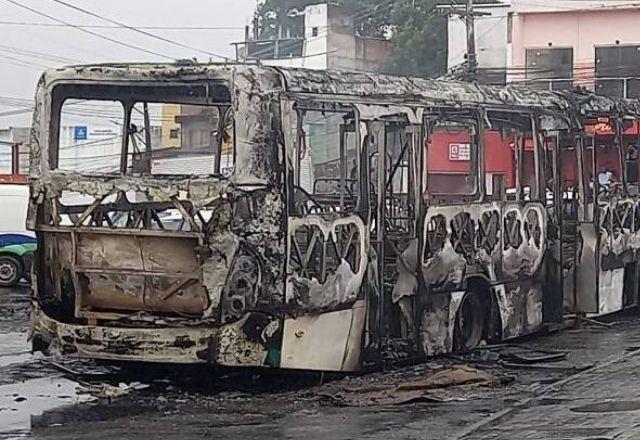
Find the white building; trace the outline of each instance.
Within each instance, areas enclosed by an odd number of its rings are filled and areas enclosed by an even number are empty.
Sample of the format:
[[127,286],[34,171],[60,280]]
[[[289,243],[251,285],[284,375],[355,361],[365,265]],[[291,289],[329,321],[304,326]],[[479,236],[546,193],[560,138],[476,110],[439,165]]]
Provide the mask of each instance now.
[[308,6],[299,13],[299,24],[295,30],[280,31],[279,38],[259,40],[254,28],[254,36],[250,37],[248,28],[244,42],[233,43],[236,47],[236,58],[238,62],[257,61],[266,65],[315,69],[339,69],[365,71],[379,71],[384,68],[392,49],[390,41],[380,38],[363,37],[356,34],[352,17],[345,14],[341,6],[333,4],[321,3]]

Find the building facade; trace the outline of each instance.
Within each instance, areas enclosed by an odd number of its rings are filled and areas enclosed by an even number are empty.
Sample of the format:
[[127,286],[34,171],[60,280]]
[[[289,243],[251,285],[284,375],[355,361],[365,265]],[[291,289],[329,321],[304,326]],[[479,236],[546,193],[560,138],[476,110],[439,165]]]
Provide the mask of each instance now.
[[[532,87],[558,90],[579,87],[613,96],[640,97],[640,2],[609,0],[591,1],[511,0],[501,4],[487,5],[477,8],[487,10],[491,15],[476,18],[476,36],[480,72],[504,72],[504,82],[523,82]],[[466,40],[464,36],[464,24],[457,16],[449,19],[449,67],[463,61],[454,54],[466,52]]]
[[259,39],[259,29],[255,29],[252,36],[247,28],[245,41],[234,43],[236,50],[236,61],[241,62],[259,62],[266,65],[315,69],[338,69],[379,72],[383,70],[392,49],[391,42],[385,39],[366,37],[357,35],[353,22],[353,17],[347,15],[340,5],[321,3],[308,6],[302,11],[298,13],[297,22],[292,28],[280,31],[276,39]]

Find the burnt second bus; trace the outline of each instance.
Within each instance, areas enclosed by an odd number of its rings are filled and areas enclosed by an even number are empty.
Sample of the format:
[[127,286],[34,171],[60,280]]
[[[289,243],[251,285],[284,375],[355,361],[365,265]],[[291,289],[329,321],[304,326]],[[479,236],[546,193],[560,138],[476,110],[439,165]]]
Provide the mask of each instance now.
[[637,303],[637,254],[632,241],[640,227],[637,190],[629,180],[633,167],[629,120],[637,117],[631,108],[616,101],[586,95],[566,97],[555,93],[366,74],[226,65],[92,65],[46,71],[38,85],[31,144],[31,190],[28,224],[39,240],[33,279],[33,344],[36,349],[63,356],[123,361],[202,363],[224,366],[349,371],[473,347],[484,341],[498,341],[534,332],[546,322],[560,321],[564,313],[598,315]]

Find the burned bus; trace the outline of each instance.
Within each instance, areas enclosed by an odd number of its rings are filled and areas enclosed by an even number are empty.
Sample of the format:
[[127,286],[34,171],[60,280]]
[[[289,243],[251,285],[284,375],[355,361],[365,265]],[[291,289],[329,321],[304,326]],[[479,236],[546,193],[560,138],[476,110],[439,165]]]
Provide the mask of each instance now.
[[566,94],[350,72],[313,71],[241,65],[75,65],[45,72],[38,85],[31,143],[31,185],[28,227],[37,233],[38,247],[33,276],[32,335],[34,348],[51,354],[94,359],[353,372],[400,360],[412,360],[532,333],[567,313],[592,316],[613,312],[637,303],[640,217],[637,186],[638,109],[631,103],[584,94]]

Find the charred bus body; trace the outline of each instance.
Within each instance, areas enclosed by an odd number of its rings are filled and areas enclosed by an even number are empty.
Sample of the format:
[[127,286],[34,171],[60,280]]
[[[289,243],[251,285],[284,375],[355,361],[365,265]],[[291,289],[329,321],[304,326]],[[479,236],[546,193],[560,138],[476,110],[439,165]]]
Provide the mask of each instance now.
[[[67,356],[130,361],[166,362],[339,371],[353,371],[387,361],[418,358],[531,333],[566,313],[593,314],[609,313],[637,303],[640,208],[625,150],[635,144],[624,137],[640,113],[634,105],[591,95],[572,95],[355,73],[290,70],[250,66],[96,65],[47,71],[39,81],[31,147],[31,196],[28,224],[39,240],[33,282],[33,342],[36,349]],[[115,120],[113,148],[106,155],[102,141],[90,141],[75,127],[75,141],[65,143],[66,117],[76,115]],[[154,162],[159,154],[191,152],[186,169]],[[101,145],[100,156],[67,155],[68,148],[81,151]],[[611,159],[608,184],[600,175],[599,156]],[[72,107],[81,101],[90,103],[81,111]]]

